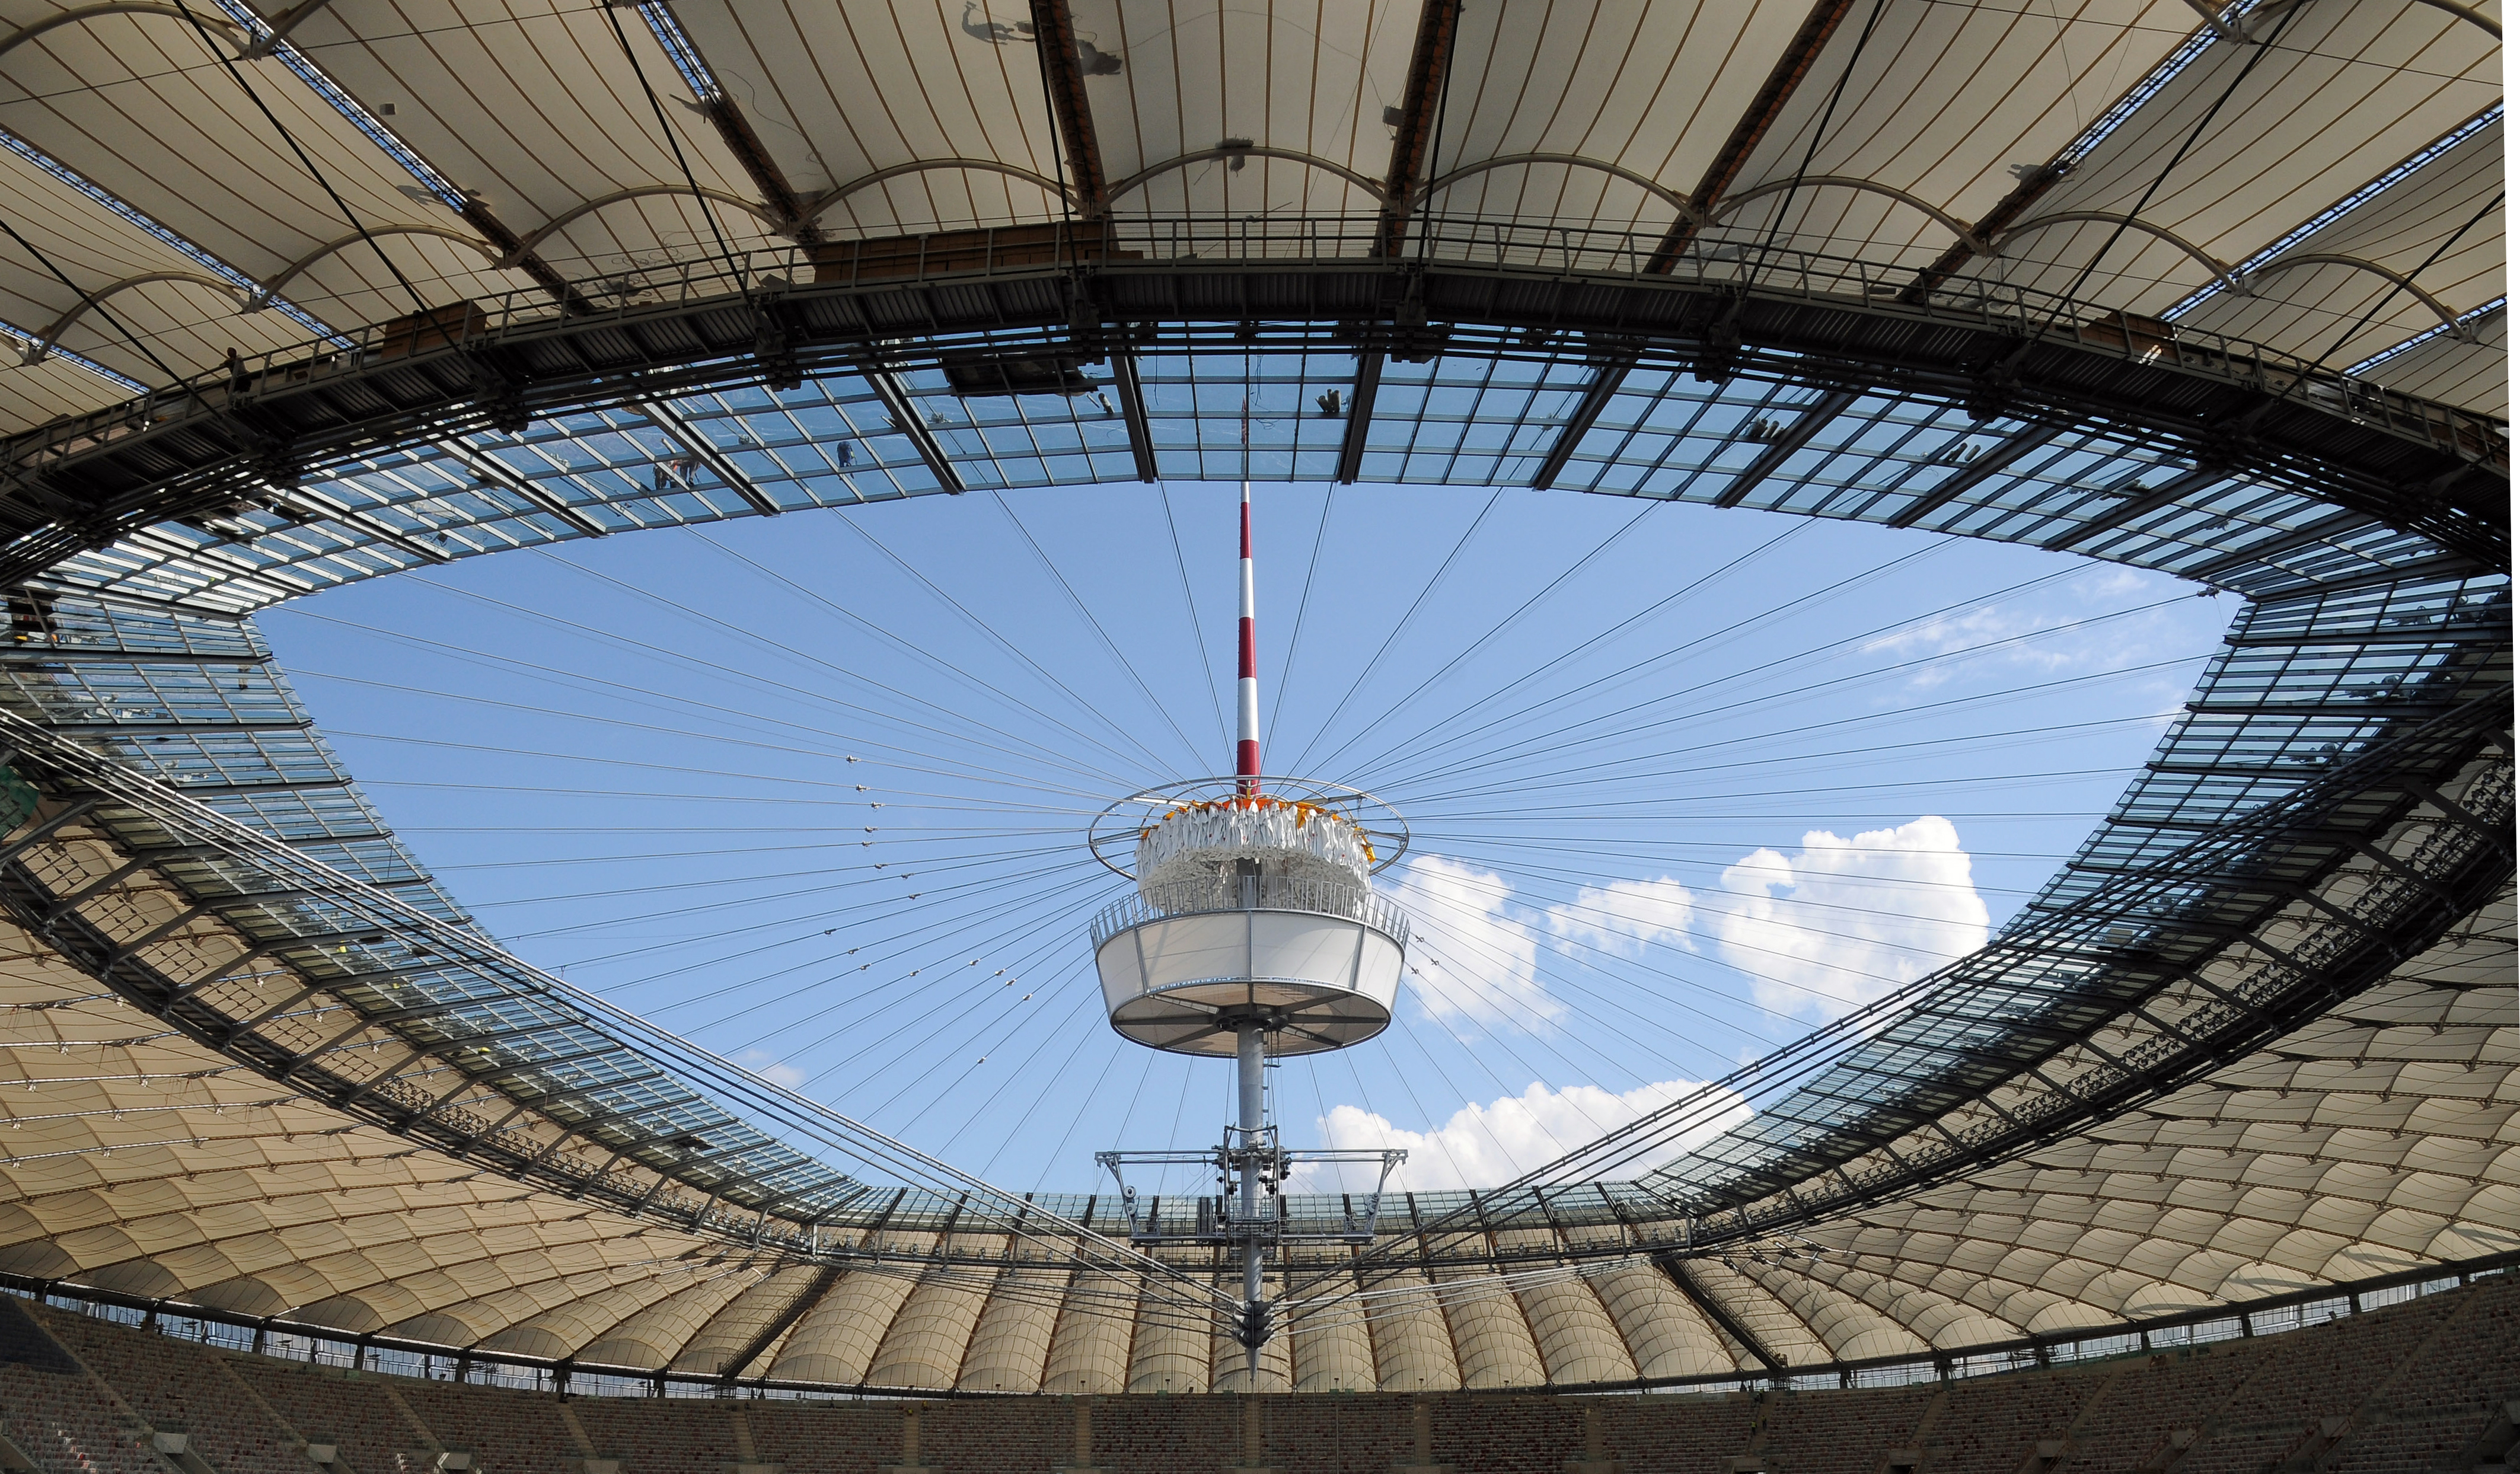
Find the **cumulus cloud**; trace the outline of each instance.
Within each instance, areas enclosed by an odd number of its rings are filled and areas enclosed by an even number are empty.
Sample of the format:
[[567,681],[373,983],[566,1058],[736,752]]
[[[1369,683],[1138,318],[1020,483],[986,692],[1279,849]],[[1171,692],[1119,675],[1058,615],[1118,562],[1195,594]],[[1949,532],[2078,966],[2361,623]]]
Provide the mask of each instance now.
[[[1317,1122],[1326,1146],[1341,1149],[1406,1149],[1410,1157],[1393,1177],[1392,1188],[1420,1191],[1494,1186],[1546,1164],[1618,1127],[1702,1089],[1702,1082],[1673,1079],[1616,1094],[1587,1083],[1554,1090],[1535,1081],[1520,1094],[1465,1104],[1442,1125],[1424,1133],[1400,1129],[1386,1118],[1352,1104],[1338,1104]],[[1729,1094],[1707,1102],[1690,1129],[1621,1168],[1620,1176],[1636,1175],[1666,1163],[1748,1117],[1747,1105]],[[1377,1168],[1339,1165],[1313,1172],[1297,1190],[1367,1190],[1372,1187]]]
[[1969,652],[1966,659],[1929,662],[1915,669],[1908,681],[1912,688],[1935,689],[1963,674],[1971,661],[1991,661],[2004,667],[2048,672],[2102,668],[2109,662],[2124,663],[2123,646],[2091,639],[2032,644],[2031,638],[2060,622],[2030,610],[1982,607],[1920,621],[1867,643],[1863,651],[1914,659]]
[[1583,888],[1572,901],[1550,908],[1547,917],[1551,931],[1562,938],[1622,956],[1639,956],[1647,944],[1664,942],[1694,950],[1690,932],[1695,908],[1692,894],[1677,881],[1667,876],[1652,880],[1617,880],[1605,886]]
[[1412,937],[1408,980],[1413,994],[1428,1015],[1440,1021],[1554,1018],[1565,1011],[1537,976],[1538,935],[1513,903],[1513,886],[1493,871],[1439,856],[1418,855],[1400,865],[1388,894],[1409,914]]
[[1949,820],[1927,815],[1898,827],[1860,832],[1850,839],[1825,830],[1810,831],[1792,856],[1763,847],[1722,872],[1719,889],[1698,898],[1725,960],[1750,976],[1754,1000],[1773,1010],[1833,1018],[1986,944],[1990,913],[1973,886],[1970,859]]

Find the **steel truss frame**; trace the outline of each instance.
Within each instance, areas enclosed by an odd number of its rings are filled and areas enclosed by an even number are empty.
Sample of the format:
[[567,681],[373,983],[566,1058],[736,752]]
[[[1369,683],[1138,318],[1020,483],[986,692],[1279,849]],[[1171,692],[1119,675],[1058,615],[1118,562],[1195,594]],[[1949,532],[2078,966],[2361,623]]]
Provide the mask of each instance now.
[[[11,439],[0,453],[0,588],[26,581],[68,557],[174,518],[209,519],[279,500],[314,471],[423,437],[472,433],[515,419],[626,405],[841,369],[874,355],[891,367],[1057,356],[1100,363],[1115,350],[1148,359],[1234,344],[1421,363],[1439,354],[1542,362],[1567,358],[1696,371],[1711,380],[1757,373],[1803,383],[1942,399],[1985,420],[2010,414],[2067,428],[2123,427],[2261,479],[2317,487],[2323,499],[2493,566],[2507,565],[2508,429],[2497,421],[2408,397],[2260,347],[1992,283],[1948,284],[1918,294],[1909,278],[1868,263],[1780,251],[1748,260],[1692,254],[1657,272],[1655,237],[1424,218],[1413,258],[1374,255],[1381,218],[1279,221],[1118,220],[976,233],[981,237],[821,246],[727,268],[687,266],[584,286],[565,312],[538,291],[435,325],[385,324],[295,355],[274,355]],[[368,531],[432,558],[437,550],[389,525]],[[1342,448],[1340,475],[1362,471],[1359,428]],[[775,509],[736,472],[734,487],[760,511]]]

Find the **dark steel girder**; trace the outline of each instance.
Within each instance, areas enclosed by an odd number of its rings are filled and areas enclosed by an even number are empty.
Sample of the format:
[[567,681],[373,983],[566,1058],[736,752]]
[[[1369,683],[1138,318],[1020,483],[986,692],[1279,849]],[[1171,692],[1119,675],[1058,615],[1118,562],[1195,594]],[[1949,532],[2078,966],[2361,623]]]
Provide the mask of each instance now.
[[1384,189],[1384,201],[1375,245],[1375,253],[1389,258],[1399,256],[1434,146],[1461,16],[1461,0],[1423,0],[1409,68],[1405,79]]
[[1065,153],[1073,195],[1086,217],[1100,216],[1107,203],[1107,184],[1093,120],[1068,0],[1031,0],[1030,6],[1044,85]]
[[1677,219],[1645,269],[1656,273],[1669,272],[1718,202],[1728,194],[1852,6],[1853,0],[1818,0],[1723,147],[1717,153],[1689,199],[1694,211]]
[[1338,484],[1354,484],[1360,477],[1384,360],[1382,351],[1369,347],[1359,351],[1358,372],[1352,387],[1334,478]]
[[1596,365],[1592,380],[1529,484],[1536,489],[1551,489],[1565,469],[1582,440],[1613,399],[1633,361],[1624,358]]
[[2056,438],[2060,426],[2034,423],[2012,433],[1948,477],[1929,492],[1888,519],[1888,525],[1902,528],[1915,525],[1974,488],[2006,469],[2015,462]]
[[1117,397],[1130,446],[1134,468],[1141,481],[1151,482],[1157,480],[1158,470],[1152,445],[1152,437],[1136,358],[1125,343],[1117,343],[1108,350],[1114,390]]
[[1823,394],[1761,452],[1752,465],[1737,475],[1714,500],[1718,507],[1734,507],[1772,477],[1798,451],[1861,397],[1852,390],[1838,389]]
[[1740,1346],[1771,1372],[1782,1370],[1785,1364],[1727,1311],[1689,1275],[1682,1257],[1670,1254],[1657,1254],[1654,1261],[1686,1298],[1721,1332]]

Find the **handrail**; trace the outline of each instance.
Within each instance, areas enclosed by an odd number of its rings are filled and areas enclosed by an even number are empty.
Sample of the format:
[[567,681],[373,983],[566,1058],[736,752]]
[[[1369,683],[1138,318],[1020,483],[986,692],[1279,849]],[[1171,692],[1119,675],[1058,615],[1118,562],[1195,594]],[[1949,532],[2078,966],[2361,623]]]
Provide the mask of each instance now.
[[1132,892],[1104,908],[1089,924],[1093,947],[1098,950],[1115,935],[1148,922],[1183,916],[1245,911],[1291,913],[1327,916],[1357,922],[1380,932],[1405,947],[1410,933],[1407,916],[1396,904],[1365,887],[1335,880],[1265,875],[1252,882],[1236,877],[1176,882]]
[[[111,441],[223,410],[232,397],[253,397],[360,374],[386,360],[474,349],[547,332],[688,311],[705,302],[770,302],[800,294],[902,290],[929,282],[1074,273],[1246,268],[1256,263],[1391,270],[1376,248],[1379,215],[1119,217],[1001,227],[914,238],[777,247],[647,268],[574,283],[565,311],[546,288],[516,289],[421,333],[405,318],[246,357],[109,408],[61,419],[6,440],[0,469],[22,477]],[[2286,351],[2184,325],[2127,318],[2122,307],[1999,281],[1954,278],[1918,294],[1914,269],[1797,249],[1754,249],[1702,240],[1664,271],[1652,270],[1662,233],[1421,214],[1413,263],[1617,280],[1636,285],[1808,300],[1894,315],[1971,317],[1992,332],[2069,338],[2084,351],[2160,363],[2386,426],[2471,460],[2502,460],[2506,422],[2401,393]]]

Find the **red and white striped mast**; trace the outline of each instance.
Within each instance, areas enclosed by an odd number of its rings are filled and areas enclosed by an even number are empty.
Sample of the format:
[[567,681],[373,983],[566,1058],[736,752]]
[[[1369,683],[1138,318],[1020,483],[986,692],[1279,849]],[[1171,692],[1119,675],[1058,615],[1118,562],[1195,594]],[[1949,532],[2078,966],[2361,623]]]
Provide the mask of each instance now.
[[1257,797],[1261,766],[1255,634],[1255,599],[1252,552],[1250,482],[1241,482],[1240,518],[1240,595],[1238,644],[1237,774],[1238,797]]

